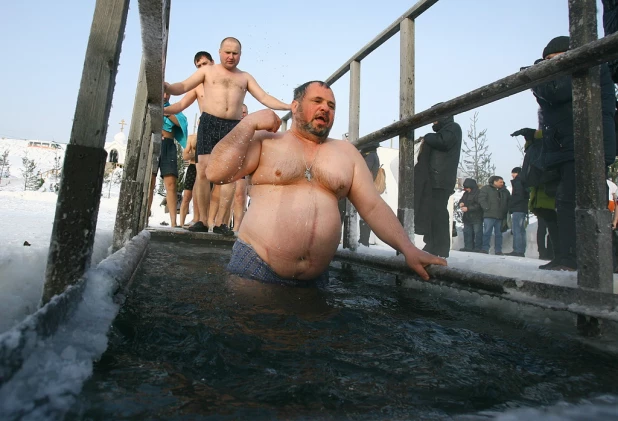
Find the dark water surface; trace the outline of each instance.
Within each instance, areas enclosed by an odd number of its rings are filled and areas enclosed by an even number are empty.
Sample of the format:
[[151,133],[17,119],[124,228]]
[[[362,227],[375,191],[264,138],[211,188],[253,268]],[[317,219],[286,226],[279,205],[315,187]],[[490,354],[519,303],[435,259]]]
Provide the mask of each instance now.
[[192,244],[153,242],[110,335],[110,345],[71,412],[69,419],[115,420],[340,419],[445,419],[488,410],[501,412],[513,407],[551,405],[561,401],[571,402],[604,394],[618,394],[618,359],[594,351],[554,331],[527,324],[513,317],[494,317],[485,309],[430,290],[399,287],[394,274],[335,263],[331,267],[331,285],[324,290],[269,286],[232,280],[224,270],[230,252]]

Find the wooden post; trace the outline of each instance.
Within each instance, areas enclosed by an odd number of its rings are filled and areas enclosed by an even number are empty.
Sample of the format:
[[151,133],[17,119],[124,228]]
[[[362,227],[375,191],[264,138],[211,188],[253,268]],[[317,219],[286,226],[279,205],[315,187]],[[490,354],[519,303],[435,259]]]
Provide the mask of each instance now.
[[[353,61],[350,65],[350,85],[349,118],[348,141],[353,142],[359,138],[360,114],[360,61]],[[353,251],[357,250],[359,237],[358,228],[358,213],[350,201],[346,199],[346,215],[344,219],[344,227],[343,246]]]
[[49,252],[42,303],[47,303],[53,296],[63,292],[68,286],[78,280],[90,264],[102,188],[106,155],[104,146],[122,43],[124,35],[129,4],[129,0],[98,0],[96,4],[86,54],[71,136],[66,152]]
[[118,250],[137,233],[133,226],[133,214],[139,200],[141,204],[141,196],[143,189],[138,189],[137,176],[142,145],[145,133],[149,138],[149,134],[146,130],[147,102],[147,96],[144,66],[145,68],[144,58],[142,58],[137,89],[127,144],[127,150],[123,176],[123,180],[121,185],[114,231],[113,246],[114,251]]
[[148,168],[152,168],[150,162],[152,158],[151,133],[161,134],[162,122],[162,100],[165,63],[169,25],[170,0],[139,0],[139,6],[142,35],[143,56],[127,147],[127,157],[123,182],[121,187],[112,249],[117,250],[142,229],[147,220],[147,199],[143,196],[147,193],[146,180]]
[[[611,249],[611,215],[607,208],[602,115],[600,84],[600,67],[595,67],[572,74],[574,135],[576,190],[576,221],[578,277],[578,286],[590,288],[609,293],[613,292],[613,274]],[[571,46],[577,48],[597,39],[596,0],[569,0],[569,7]]]
[[[414,242],[414,130],[408,130],[399,136],[399,172],[398,195],[398,217],[411,241]],[[400,27],[400,119],[404,119],[414,115],[415,105],[415,22],[408,18],[401,22]]]

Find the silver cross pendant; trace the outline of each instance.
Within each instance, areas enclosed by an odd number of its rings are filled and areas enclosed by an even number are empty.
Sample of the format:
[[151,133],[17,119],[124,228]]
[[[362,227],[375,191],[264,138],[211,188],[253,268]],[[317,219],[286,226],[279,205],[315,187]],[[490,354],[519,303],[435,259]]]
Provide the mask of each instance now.
[[310,169],[306,169],[305,172],[305,178],[309,181],[311,181],[311,174]]

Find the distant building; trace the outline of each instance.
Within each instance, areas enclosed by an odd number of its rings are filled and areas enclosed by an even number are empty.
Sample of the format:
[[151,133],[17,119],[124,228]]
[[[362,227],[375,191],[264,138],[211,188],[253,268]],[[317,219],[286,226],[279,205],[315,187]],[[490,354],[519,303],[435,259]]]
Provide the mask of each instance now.
[[106,167],[121,167],[124,165],[126,153],[127,143],[127,138],[125,134],[121,131],[114,136],[114,140],[111,142],[107,142],[104,147],[108,154]]
[[34,140],[28,142],[28,147],[33,147],[49,149],[62,149],[60,145],[60,144],[57,143],[52,141],[44,141]]

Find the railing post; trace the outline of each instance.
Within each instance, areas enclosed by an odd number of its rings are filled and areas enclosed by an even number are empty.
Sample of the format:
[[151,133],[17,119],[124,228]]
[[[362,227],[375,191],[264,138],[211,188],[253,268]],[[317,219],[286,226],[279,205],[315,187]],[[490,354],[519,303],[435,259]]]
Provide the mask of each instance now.
[[[574,137],[576,189],[576,220],[578,279],[579,286],[606,292],[613,292],[613,284],[611,246],[611,216],[607,207],[601,98],[600,85],[600,66],[572,74]],[[569,0],[569,8],[571,47],[577,48],[597,39],[596,0]]]
[[[359,137],[360,115],[360,61],[353,61],[350,65],[350,88],[348,140],[351,142],[357,141]],[[343,246],[353,251],[357,250],[359,237],[358,230],[358,213],[350,201],[346,199],[346,215],[344,219],[344,229]]]
[[281,127],[281,131],[283,132],[287,131],[288,121],[287,119],[283,119],[282,122]]
[[122,43],[124,35],[129,4],[129,0],[96,1],[96,3],[77,102],[69,146],[67,146],[50,245],[42,301],[44,305],[55,295],[62,293],[67,286],[78,281],[90,264],[100,202],[106,157],[104,146]]
[[127,144],[127,150],[123,175],[123,179],[120,190],[113,240],[113,251],[118,250],[137,233],[133,224],[133,217],[135,210],[141,203],[142,190],[137,176],[140,163],[140,154],[143,139],[150,139],[149,127],[146,123],[147,117],[147,93],[144,57],[142,60],[137,88]]
[[[398,195],[398,217],[411,241],[414,241],[414,130],[408,130],[407,132],[399,136],[399,172]],[[415,109],[415,24],[412,19],[406,18],[400,24],[400,120],[414,115]]]

